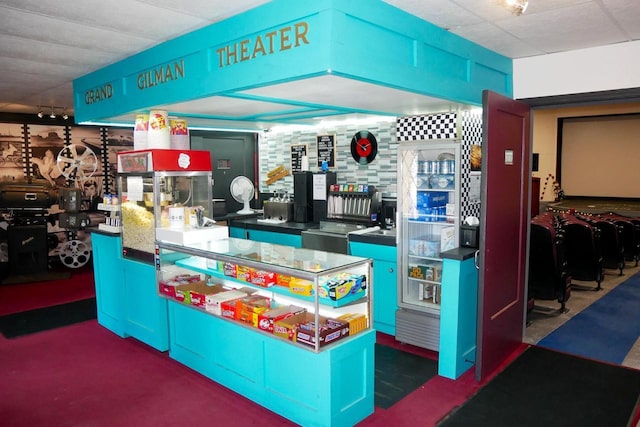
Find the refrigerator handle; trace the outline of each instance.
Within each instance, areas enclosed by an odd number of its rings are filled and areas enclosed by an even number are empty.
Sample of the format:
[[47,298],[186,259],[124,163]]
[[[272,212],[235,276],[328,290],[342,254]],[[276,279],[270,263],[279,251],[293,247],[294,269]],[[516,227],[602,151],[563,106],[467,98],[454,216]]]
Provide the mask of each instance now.
[[476,269],[479,270],[479,250],[476,250],[474,254],[474,261]]

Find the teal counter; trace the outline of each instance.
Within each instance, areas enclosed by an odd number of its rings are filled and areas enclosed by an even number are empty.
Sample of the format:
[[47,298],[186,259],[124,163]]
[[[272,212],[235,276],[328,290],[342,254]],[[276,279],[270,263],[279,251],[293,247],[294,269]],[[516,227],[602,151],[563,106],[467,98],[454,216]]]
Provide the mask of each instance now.
[[438,375],[452,379],[456,379],[475,364],[476,352],[476,341],[478,285],[478,270],[475,265],[474,255],[477,250],[470,248],[459,248],[441,253],[443,264],[440,337]]
[[121,240],[120,235],[95,231],[92,235],[93,259],[96,293],[98,323],[121,337],[133,337],[160,351],[165,351],[169,349],[167,306],[166,300],[158,296],[154,266],[152,265],[122,258]]
[[374,354],[375,330],[364,331],[344,343],[338,343],[319,353],[315,353],[292,343],[193,308],[178,302],[169,301],[169,306],[171,346],[169,352],[170,357],[259,404],[301,425],[308,426],[353,426],[374,412]]

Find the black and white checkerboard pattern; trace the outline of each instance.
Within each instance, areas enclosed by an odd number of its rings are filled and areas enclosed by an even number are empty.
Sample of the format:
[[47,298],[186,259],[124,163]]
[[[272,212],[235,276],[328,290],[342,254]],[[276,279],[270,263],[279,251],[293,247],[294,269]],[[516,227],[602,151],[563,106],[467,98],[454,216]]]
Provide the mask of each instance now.
[[460,141],[461,145],[461,153],[460,176],[461,181],[460,210],[461,219],[470,216],[480,217],[480,202],[472,200],[469,194],[471,185],[471,172],[470,159],[471,145],[482,145],[482,114],[481,110],[448,113],[402,117],[397,120],[397,136],[400,143],[404,141],[429,140],[437,140],[450,139]]
[[457,117],[457,113],[442,113],[438,114],[410,116],[398,118],[397,123],[397,137],[398,141],[430,140],[458,139],[459,137]]
[[462,141],[461,150],[461,167],[460,171],[461,175],[461,218],[463,219],[469,216],[480,217],[480,202],[471,200],[469,196],[471,181],[470,161],[471,145],[482,145],[482,110],[474,110],[472,111],[465,111],[461,112]]

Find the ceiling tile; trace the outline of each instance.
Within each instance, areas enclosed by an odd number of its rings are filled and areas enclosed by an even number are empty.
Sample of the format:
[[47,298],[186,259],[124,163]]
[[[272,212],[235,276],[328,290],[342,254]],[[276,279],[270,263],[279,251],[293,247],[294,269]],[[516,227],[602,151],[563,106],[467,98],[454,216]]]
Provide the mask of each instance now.
[[160,41],[202,26],[209,22],[192,14],[185,14],[155,6],[155,3],[132,0],[114,2],[101,0],[87,0],[67,2],[66,7],[58,0],[3,0],[2,6],[9,7],[55,18],[63,21],[80,23],[86,26],[109,29]]
[[423,0],[385,0],[386,2],[433,24],[446,29],[475,24],[481,22],[482,18],[454,2],[450,0],[434,0],[426,2]]
[[174,0],[155,0],[149,3],[155,6],[202,18],[212,22],[217,22],[228,18],[248,10],[269,2],[269,0],[247,0],[243,1],[223,0],[189,0],[188,5]]
[[453,30],[452,31],[464,38],[475,40],[475,42],[493,51],[500,52],[507,57],[514,58],[532,56],[544,54],[545,52],[534,46],[530,45],[527,41],[520,39],[487,21],[482,23]]
[[91,69],[108,61],[112,58],[111,54],[97,51],[54,44],[46,42],[35,41],[9,36],[0,36],[0,56],[15,59],[19,59],[46,64],[57,64],[70,66],[75,68],[77,75],[81,75]]
[[496,25],[520,39],[527,40],[529,44],[545,52],[550,53],[584,48],[599,44],[608,44],[620,42],[626,39],[624,35],[597,3],[593,2],[589,2],[559,9],[555,9],[530,15],[526,14],[521,16],[516,20],[497,21]]
[[633,40],[640,39],[640,22],[638,17],[640,16],[640,1],[636,0],[601,0],[610,13],[616,20],[624,32]]
[[5,8],[0,16],[0,34],[9,35],[25,39],[43,42],[54,45],[73,46],[91,50],[110,52],[121,56],[129,53],[132,49],[139,50],[155,45],[157,42],[151,39],[128,34],[113,30],[94,27],[31,13]]

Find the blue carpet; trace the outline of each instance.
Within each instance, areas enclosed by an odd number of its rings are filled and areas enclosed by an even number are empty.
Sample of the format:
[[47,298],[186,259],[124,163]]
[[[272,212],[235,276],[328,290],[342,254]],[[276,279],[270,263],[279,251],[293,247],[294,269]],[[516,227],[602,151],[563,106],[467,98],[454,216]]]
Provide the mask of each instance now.
[[636,273],[550,334],[541,340],[537,345],[543,347],[592,359],[620,365],[640,335],[640,273]]

